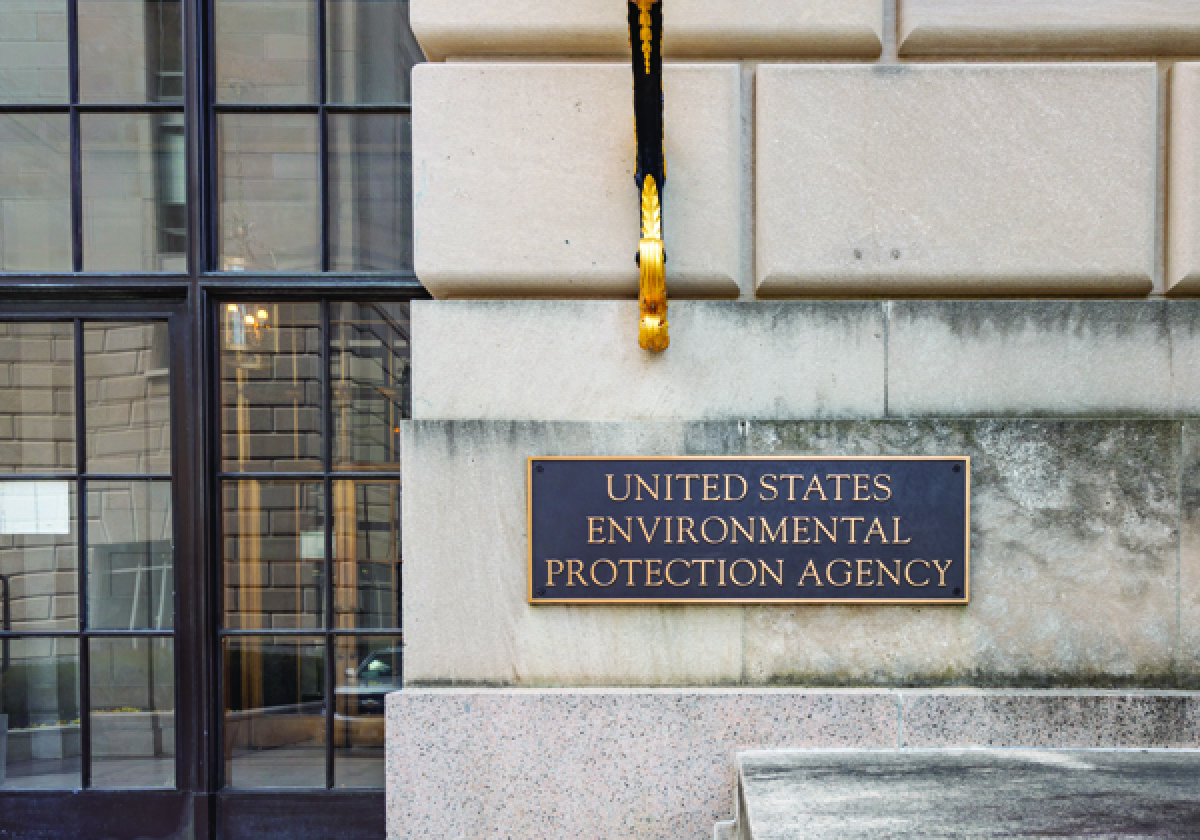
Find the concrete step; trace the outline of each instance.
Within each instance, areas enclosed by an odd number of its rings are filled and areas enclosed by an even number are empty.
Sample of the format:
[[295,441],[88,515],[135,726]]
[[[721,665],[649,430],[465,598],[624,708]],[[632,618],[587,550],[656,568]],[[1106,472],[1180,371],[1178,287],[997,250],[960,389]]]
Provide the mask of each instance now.
[[747,752],[738,755],[738,813],[732,833],[714,835],[720,840],[796,840],[910,838],[1200,838],[1200,750],[1058,750],[975,749],[971,750],[812,750]]

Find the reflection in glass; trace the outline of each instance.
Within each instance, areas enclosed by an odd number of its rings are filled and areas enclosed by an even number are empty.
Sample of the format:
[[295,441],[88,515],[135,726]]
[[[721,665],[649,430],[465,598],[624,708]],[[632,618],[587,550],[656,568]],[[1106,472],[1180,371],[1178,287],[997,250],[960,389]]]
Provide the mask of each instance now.
[[330,358],[334,433],[333,462],[334,468],[400,470],[400,421],[410,415],[410,387],[408,303],[334,303],[331,312]]
[[225,590],[225,627],[235,629],[287,629],[323,627],[324,621],[324,546],[323,485],[317,482],[261,481],[245,480],[225,483],[223,494],[223,566]]
[[65,114],[0,114],[0,271],[70,271],[72,267],[72,249],[70,219],[69,117]]
[[330,202],[331,268],[336,271],[385,271],[411,269],[413,262],[411,182],[411,121],[407,114],[335,114],[329,116],[330,160]]
[[370,629],[400,628],[401,588],[401,488],[399,482],[371,482],[335,481],[334,486],[334,507],[335,611],[337,628]]
[[85,102],[146,102],[181,101],[183,96],[181,0],[84,0],[78,3],[79,57],[80,67],[80,99]]
[[316,24],[317,0],[215,0],[215,25],[217,100],[224,103],[310,103],[316,100],[317,63]]
[[387,693],[402,689],[402,648],[400,638],[374,637],[370,638],[336,637],[335,642],[335,718],[334,727],[335,773],[334,786],[340,788],[384,788],[384,744],[385,700]]
[[166,323],[103,323],[89,322],[84,324],[84,351],[86,442],[88,471],[93,474],[170,474],[170,436],[169,349]]
[[326,782],[325,761],[325,646],[321,640],[286,637],[248,638],[226,638],[224,652],[224,727],[225,785],[239,788],[324,787]]
[[4,59],[0,64],[0,103],[66,103],[68,98],[67,0],[3,0],[0,4],[0,55]]
[[81,741],[79,721],[79,676],[78,643],[74,638],[15,639],[0,640],[0,733],[4,734],[4,749],[0,751],[0,789],[78,789],[81,785]]
[[85,270],[130,271],[182,271],[185,267],[186,188],[184,181],[183,123],[181,114],[90,114],[81,116],[82,184]]
[[7,629],[18,631],[55,631],[76,629],[78,612],[77,535],[77,508],[74,481],[0,481],[0,612]]
[[89,628],[107,630],[170,629],[173,624],[174,587],[171,500],[170,481],[89,481],[87,485],[89,612]]
[[410,96],[410,73],[412,66],[424,58],[409,27],[409,2],[405,0],[327,0],[329,101],[336,103],[407,103]]
[[299,271],[320,269],[320,229],[317,142],[317,119],[314,115],[224,114],[219,116],[219,191],[222,270]]
[[174,643],[171,638],[92,638],[89,665],[92,786],[98,788],[128,788],[173,787],[175,778]]
[[320,311],[317,304],[254,303],[240,304],[230,303],[222,307],[221,358],[222,453],[224,469],[246,471],[300,471],[321,469],[321,354]]
[[72,471],[75,465],[74,341],[72,323],[26,323],[0,322],[0,472],[30,473]]

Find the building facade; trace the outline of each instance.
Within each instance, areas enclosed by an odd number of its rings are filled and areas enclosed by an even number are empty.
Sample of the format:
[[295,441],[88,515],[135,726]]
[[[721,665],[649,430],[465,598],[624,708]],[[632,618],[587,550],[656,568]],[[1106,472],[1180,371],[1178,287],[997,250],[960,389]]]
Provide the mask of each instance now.
[[[735,754],[744,749],[856,747],[1200,748],[1200,302],[1200,12],[1190,0],[760,0],[663,0],[664,230],[671,347],[657,355],[638,348],[639,227],[627,4],[609,0],[410,0],[3,0],[0,24],[0,838],[706,837],[735,813]],[[532,603],[528,458],[545,456],[970,457],[969,603],[956,605],[738,604],[546,605]]]

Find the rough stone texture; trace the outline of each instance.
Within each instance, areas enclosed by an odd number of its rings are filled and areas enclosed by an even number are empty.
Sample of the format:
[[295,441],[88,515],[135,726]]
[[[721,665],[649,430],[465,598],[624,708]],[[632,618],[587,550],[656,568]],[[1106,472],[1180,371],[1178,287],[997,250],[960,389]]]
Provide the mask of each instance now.
[[888,379],[888,412],[892,415],[1151,414],[1194,413],[1200,410],[1200,303],[1185,301],[1032,302],[1028,301],[902,301],[889,304]]
[[1193,692],[1158,692],[1075,691],[1069,692],[951,690],[902,692],[900,747],[954,747],[1105,748],[1200,748],[1200,696]]
[[633,302],[447,302],[413,302],[413,413],[418,418],[453,418],[551,420],[818,418],[883,415],[884,405],[884,304],[861,302],[798,303],[674,302],[670,309],[672,343],[668,352],[656,355],[641,351],[636,342],[637,304]]
[[757,285],[762,295],[896,294],[1145,293],[1151,290],[1155,261],[1155,219],[1157,76],[1153,64],[977,65],[814,66],[762,65],[757,79]]
[[739,801],[745,806],[738,821],[745,840],[819,840],[823,838],[1048,837],[1200,837],[1200,789],[1195,782],[1200,769],[1200,753],[1147,753],[1123,751],[792,751],[752,752],[739,755]]
[[1193,0],[899,0],[900,54],[969,53],[997,54],[1066,53],[1126,55],[1162,55],[1200,52],[1200,9]]
[[[510,684],[848,684],[1173,685],[1185,677],[1175,671],[1179,587],[1178,546],[1181,423],[1149,420],[961,420],[777,423],[563,423],[410,421],[404,437],[406,678],[412,683],[483,682]],[[685,608],[530,607],[526,602],[527,547],[524,476],[527,456],[563,454],[797,454],[964,454],[972,457],[972,603],[966,608],[825,606]]]
[[[757,0],[753,4],[732,0],[675,0],[670,7],[662,41],[666,57],[724,57],[735,58],[818,55],[874,57],[882,50],[883,6],[878,0]],[[502,4],[486,0],[411,0],[411,24],[427,56],[434,61],[449,56],[481,55],[629,55],[629,32],[623,7],[608,0],[573,0],[568,4],[551,0],[511,0]]]
[[1168,146],[1167,290],[1176,293],[1194,293],[1200,290],[1200,161],[1200,63],[1178,63],[1171,69],[1170,142]]
[[[630,70],[627,64],[466,63],[419,65],[413,73],[414,236],[416,273],[435,297],[540,296],[571,297],[636,295],[639,274],[634,259],[639,233],[639,205],[632,177],[634,167]],[[671,65],[665,70],[666,148],[669,170],[662,211],[668,252],[667,279],[673,296],[736,296],[742,271],[743,219],[740,73],[736,64]]]
[[1190,419],[1183,425],[1182,506],[1180,543],[1179,622],[1179,641],[1177,647],[1177,663],[1181,673],[1200,674],[1200,420]]
[[616,838],[637,837],[646,840],[700,840],[712,837],[714,823],[731,815],[734,756],[738,749],[805,746],[884,747],[896,743],[896,698],[885,692],[625,691],[414,691],[390,694],[387,709],[388,837],[401,838]]

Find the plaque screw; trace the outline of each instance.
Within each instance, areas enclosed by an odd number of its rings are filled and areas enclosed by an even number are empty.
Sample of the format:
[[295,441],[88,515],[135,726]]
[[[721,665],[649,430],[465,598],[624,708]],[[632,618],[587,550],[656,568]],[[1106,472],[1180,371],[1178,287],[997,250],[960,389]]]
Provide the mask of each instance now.
[[540,465],[539,464],[536,468],[536,472],[541,473],[545,472],[544,471],[544,466]]
[[[536,591],[536,595],[540,597],[546,596],[545,595],[547,590],[543,589],[539,589],[537,590]],[[957,595],[957,591],[956,589],[956,593]]]
[[961,589],[959,588],[954,588],[952,593],[956,596],[961,595]]
[[955,464],[952,469],[954,473],[958,473],[961,472],[961,465],[957,464]]

